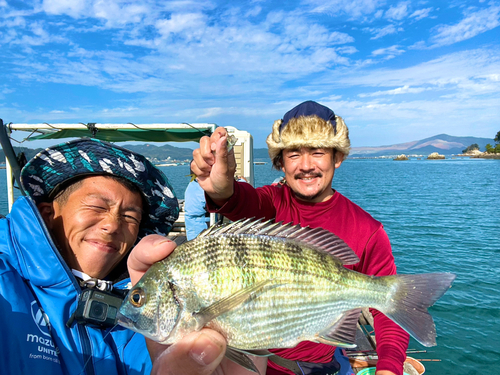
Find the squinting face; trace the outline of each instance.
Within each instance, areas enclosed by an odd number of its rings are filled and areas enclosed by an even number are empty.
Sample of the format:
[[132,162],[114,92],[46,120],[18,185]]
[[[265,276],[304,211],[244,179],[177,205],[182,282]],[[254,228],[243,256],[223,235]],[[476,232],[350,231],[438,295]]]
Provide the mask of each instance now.
[[286,181],[297,197],[302,200],[316,203],[328,200],[333,194],[333,190],[331,186],[335,169],[342,164],[343,154],[339,152],[334,153],[334,149],[313,148],[303,147],[299,149],[286,149],[282,151],[282,169],[285,174]]
[[39,206],[41,212],[61,252],[69,267],[83,272],[92,277],[103,278],[112,270],[127,253],[136,241],[142,216],[142,201],[140,193],[131,191],[116,180],[100,176],[84,178],[81,186],[69,195],[67,202],[61,206],[56,200],[52,204],[52,214],[44,216],[44,209]]

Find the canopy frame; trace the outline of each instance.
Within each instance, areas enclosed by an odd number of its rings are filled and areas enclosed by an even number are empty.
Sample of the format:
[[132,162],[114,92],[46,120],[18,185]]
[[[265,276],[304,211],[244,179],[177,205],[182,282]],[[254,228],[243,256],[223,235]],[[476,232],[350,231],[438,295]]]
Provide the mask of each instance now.
[[22,166],[19,164],[17,156],[11,142],[11,135],[13,131],[25,131],[30,133],[21,143],[25,141],[71,138],[90,137],[110,142],[142,141],[147,142],[177,142],[198,141],[203,136],[212,134],[217,125],[209,123],[170,123],[136,124],[131,123],[121,124],[79,123],[57,123],[53,124],[45,123],[32,124],[20,123],[5,123],[0,118],[0,143],[4,151],[6,159],[8,206],[9,213],[14,202],[14,179],[22,195],[26,195],[20,182],[20,174]]

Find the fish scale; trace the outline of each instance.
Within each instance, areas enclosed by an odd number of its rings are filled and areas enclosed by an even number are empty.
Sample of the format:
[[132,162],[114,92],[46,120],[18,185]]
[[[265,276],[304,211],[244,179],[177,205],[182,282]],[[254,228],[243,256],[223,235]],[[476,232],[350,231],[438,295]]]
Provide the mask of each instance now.
[[445,273],[377,277],[369,276],[347,269],[344,265],[358,263],[359,259],[343,241],[332,233],[319,228],[304,228],[297,225],[248,220],[212,227],[203,232],[195,239],[181,245],[166,259],[153,265],[132,289],[120,309],[119,324],[139,332],[156,341],[168,344],[174,343],[187,334],[204,326],[215,329],[225,336],[230,347],[245,350],[293,347],[301,341],[308,340],[352,347],[354,342],[358,308],[367,307],[378,309],[399,324],[424,345],[435,345],[435,326],[426,310],[448,289],[455,276]]

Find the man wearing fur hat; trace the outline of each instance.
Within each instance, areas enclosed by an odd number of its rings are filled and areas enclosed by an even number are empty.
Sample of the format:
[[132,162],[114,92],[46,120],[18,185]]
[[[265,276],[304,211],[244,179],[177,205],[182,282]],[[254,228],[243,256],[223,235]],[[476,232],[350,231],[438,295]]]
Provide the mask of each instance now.
[[[2,323],[2,338],[0,342],[0,353],[2,374],[82,374],[105,375],[149,374],[152,368],[154,374],[185,375],[211,374],[221,361],[225,351],[225,341],[217,332],[206,329],[188,336],[170,348],[152,342],[148,343],[149,355],[144,337],[127,329],[113,326],[121,294],[114,283],[126,270],[127,257],[131,281],[135,284],[153,263],[166,257],[175,247],[175,243],[164,238],[179,215],[178,203],[166,176],[141,155],[109,143],[88,139],[81,139],[48,148],[30,160],[21,172],[21,183],[28,196],[17,199],[9,215],[0,220],[0,319]],[[96,292],[87,313],[75,314],[80,296],[88,298],[90,291]]]
[[[210,138],[201,138],[200,147],[193,152],[194,159],[191,166],[206,194],[208,210],[222,214],[233,220],[249,217],[270,219],[313,227],[321,227],[332,232],[341,238],[353,249],[360,259],[358,264],[348,267],[364,274],[382,276],[396,274],[396,268],[389,240],[381,223],[372,218],[369,214],[332,188],[332,181],[335,173],[349,153],[350,145],[347,127],[341,117],[328,108],[313,101],[306,101],[287,112],[282,119],[274,122],[272,132],[267,139],[269,153],[274,167],[285,172],[285,184],[255,188],[247,184],[235,183],[233,177],[236,166],[233,152],[226,152],[227,132],[219,127]],[[273,349],[275,356],[269,358],[267,374],[293,374],[296,360],[302,369],[309,368],[308,374],[332,374],[340,369],[336,357],[342,362],[334,347],[305,341],[290,349]],[[378,354],[377,375],[402,374],[409,338],[408,334],[384,315],[373,309]]]

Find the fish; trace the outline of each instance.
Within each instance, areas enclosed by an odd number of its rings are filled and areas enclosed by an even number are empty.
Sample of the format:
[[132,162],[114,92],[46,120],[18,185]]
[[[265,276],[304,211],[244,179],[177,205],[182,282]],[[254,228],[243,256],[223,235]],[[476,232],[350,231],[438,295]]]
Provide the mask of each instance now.
[[[233,134],[228,134],[227,137],[227,152],[229,153],[233,148],[236,144],[238,140],[237,137]],[[215,154],[215,151],[214,152]]]
[[[236,144],[238,140],[236,136],[233,134],[229,134],[228,132],[227,137],[227,151],[228,153],[233,149]],[[191,173],[185,177],[190,177],[190,182],[193,182],[197,177],[195,173]],[[215,150],[214,150],[212,152],[215,156]]]
[[379,310],[399,325],[424,346],[436,346],[436,332],[433,320],[427,310],[449,289],[455,277],[453,273],[405,274],[378,277],[365,275],[343,267],[358,263],[359,259],[352,249],[339,237],[327,230],[269,221],[246,219],[227,224],[215,225],[202,232],[198,237],[179,246],[165,259],[154,264],[128,293],[118,313],[118,323],[162,344],[173,344],[189,333],[207,326],[221,333],[227,339],[228,351],[225,355],[249,369],[252,365],[245,364],[246,355],[268,355],[267,348],[290,348],[305,340],[349,348],[355,348],[356,324],[362,308],[369,307]]

